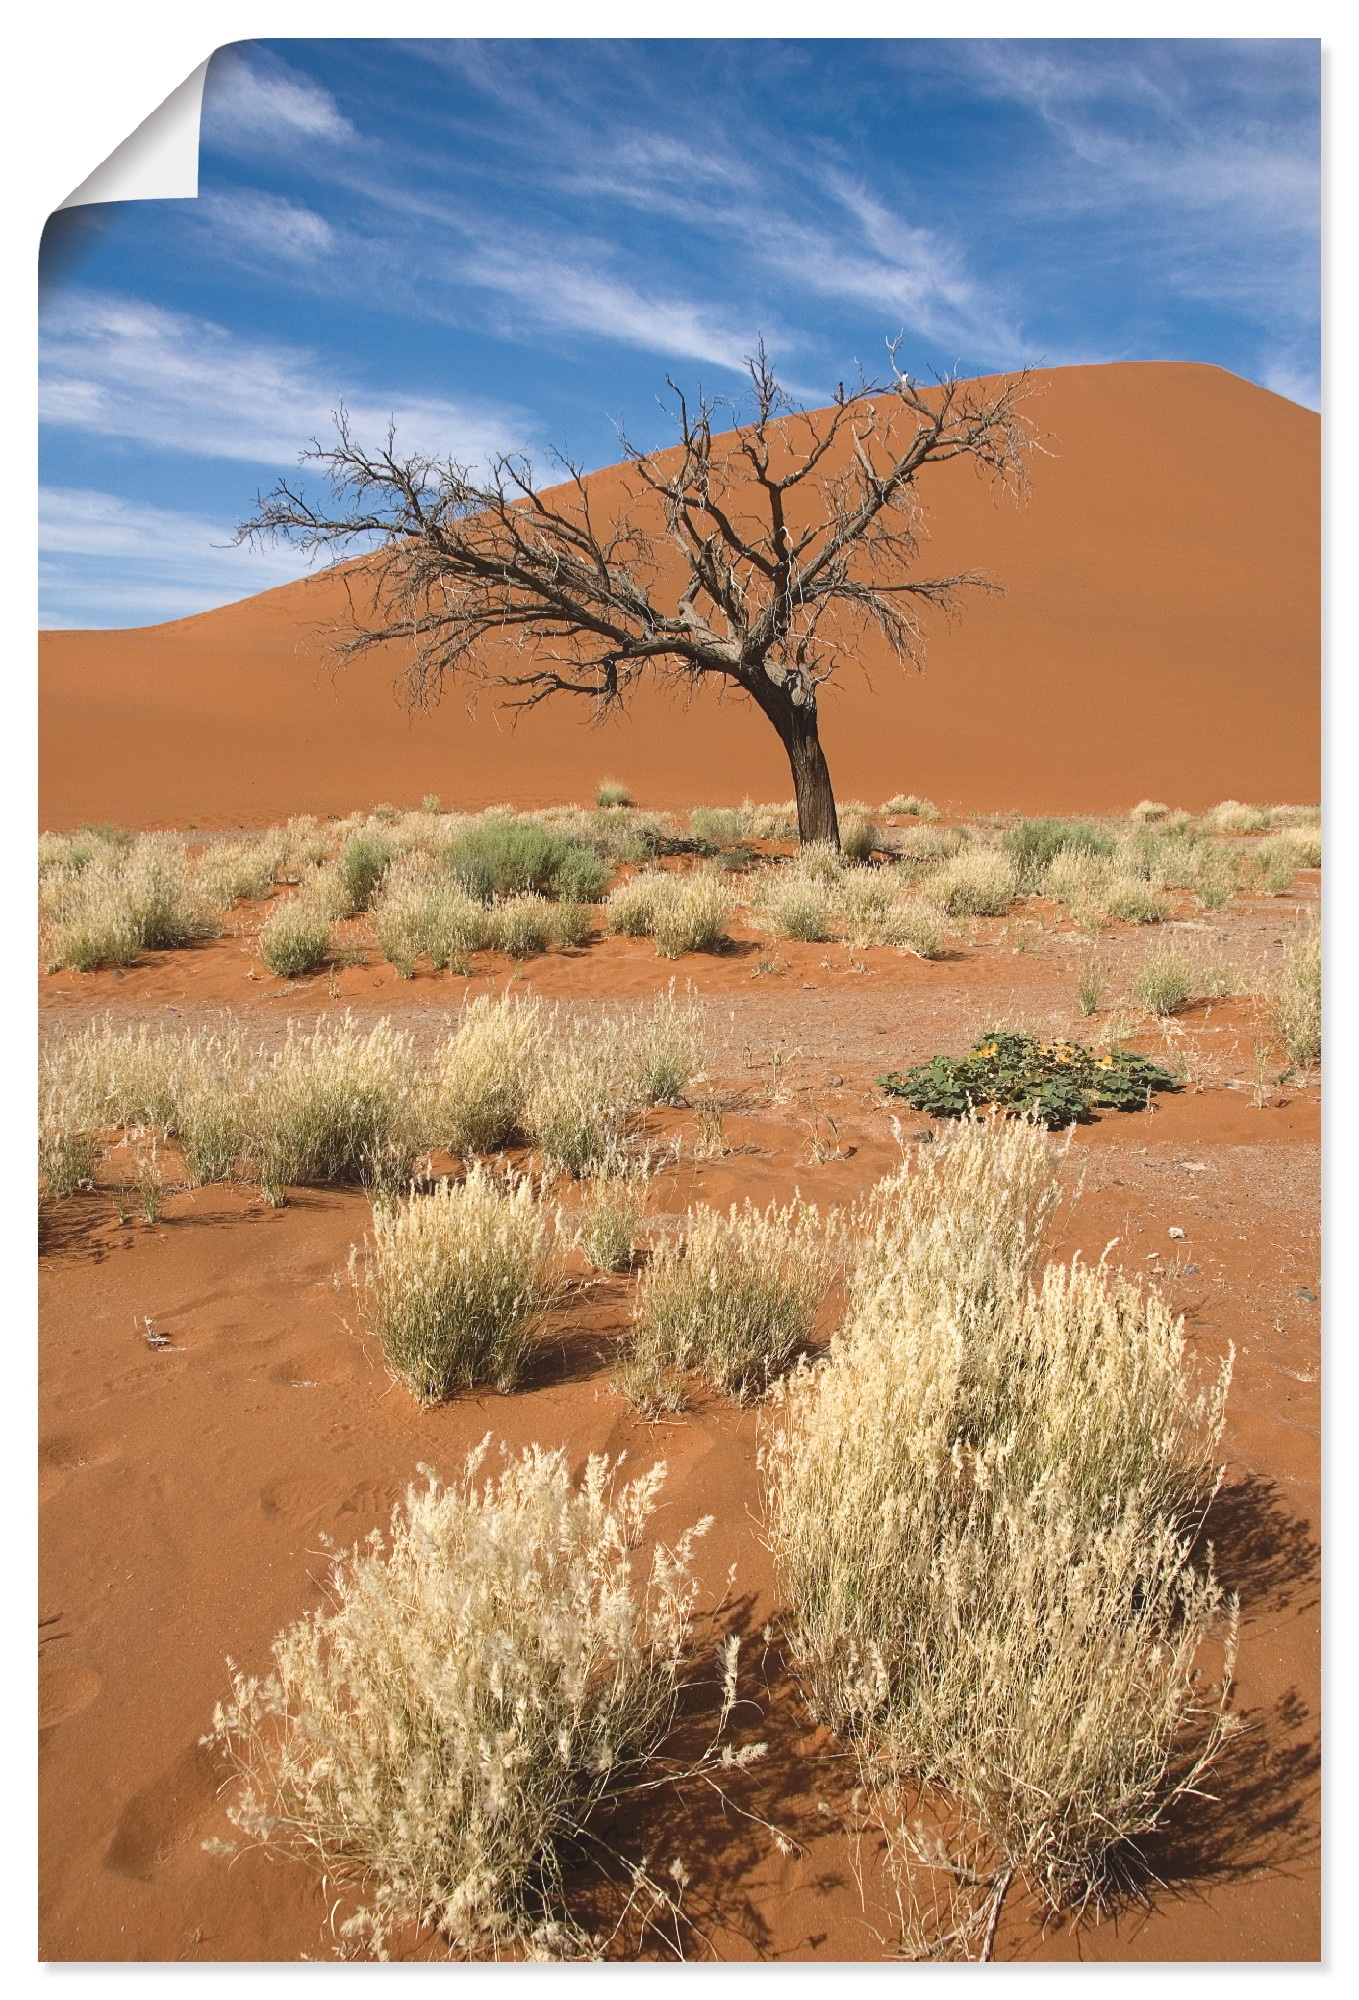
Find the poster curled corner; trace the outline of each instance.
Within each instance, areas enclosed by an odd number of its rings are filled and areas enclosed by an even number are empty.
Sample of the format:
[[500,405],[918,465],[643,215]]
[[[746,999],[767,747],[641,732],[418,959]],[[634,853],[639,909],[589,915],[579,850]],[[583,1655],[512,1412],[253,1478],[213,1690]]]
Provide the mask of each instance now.
[[59,211],[95,203],[138,200],[195,198],[198,193],[200,123],[208,57],[59,205]]

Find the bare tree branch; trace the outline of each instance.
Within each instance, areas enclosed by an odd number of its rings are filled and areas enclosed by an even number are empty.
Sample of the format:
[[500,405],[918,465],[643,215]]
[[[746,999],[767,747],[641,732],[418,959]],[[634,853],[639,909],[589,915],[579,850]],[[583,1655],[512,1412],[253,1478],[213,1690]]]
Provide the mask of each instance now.
[[924,642],[921,607],[952,613],[966,591],[997,587],[970,571],[920,578],[918,478],[926,468],[966,456],[1002,490],[1020,493],[1035,427],[1021,412],[1029,377],[922,385],[897,366],[898,343],[888,343],[889,376],[838,387],[830,408],[810,414],[794,407],[777,380],[762,343],[748,363],[754,418],[724,434],[713,427],[726,402],[671,387],[678,444],[663,452],[637,449],[622,431],[623,494],[601,512],[598,489],[574,463],[557,459],[558,484],[541,486],[523,455],[498,455],[482,475],[452,459],[399,455],[393,429],[372,453],[356,442],[343,407],[335,415],[336,441],[302,454],[326,473],[330,505],[314,503],[302,486],[283,480],[238,530],[236,541],[283,538],[307,550],[359,555],[346,577],[352,619],[337,647],[342,660],[394,642],[405,648],[407,697],[425,706],[456,676],[500,690],[510,708],[529,709],[558,694],[585,697],[598,717],[621,706],[646,673],[696,683],[709,676],[742,688],[776,726],[791,760],[803,838],[839,839],[833,797],[817,730],[816,690],[852,662],[866,632],[876,630],[898,662],[919,664]]

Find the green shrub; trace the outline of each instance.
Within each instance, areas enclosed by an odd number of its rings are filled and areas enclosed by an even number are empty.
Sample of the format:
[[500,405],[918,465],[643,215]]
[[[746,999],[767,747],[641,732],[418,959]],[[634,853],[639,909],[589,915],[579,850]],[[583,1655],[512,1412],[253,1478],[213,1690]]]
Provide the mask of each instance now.
[[611,866],[588,847],[572,845],[552,874],[552,892],[564,903],[593,903],[602,900],[608,889],[614,872]]
[[600,809],[609,810],[630,807],[633,803],[633,798],[627,787],[612,780],[603,780],[599,786],[596,796],[596,804]]
[[344,894],[349,914],[368,910],[376,896],[393,858],[393,846],[387,838],[373,833],[354,834],[343,844],[335,864],[337,877]]
[[1169,808],[1164,803],[1144,799],[1131,809],[1129,817],[1136,823],[1144,825],[1165,821],[1169,816]]
[[447,848],[447,867],[470,895],[483,902],[547,889],[566,859],[570,846],[565,837],[534,820],[493,817],[480,819],[463,827]]
[[962,1060],[939,1055],[929,1063],[877,1078],[880,1089],[931,1115],[966,1118],[989,1105],[1007,1112],[1035,1116],[1051,1129],[1089,1119],[1095,1109],[1145,1110],[1153,1091],[1176,1089],[1175,1081],[1162,1069],[1139,1055],[1123,1051],[1097,1057],[1081,1044],[1059,1040],[1047,1043],[1016,1033],[997,1031],[981,1038]]
[[886,801],[880,810],[885,814],[916,818],[925,821],[937,821],[940,816],[939,809],[930,801],[912,794],[903,796],[899,794]]

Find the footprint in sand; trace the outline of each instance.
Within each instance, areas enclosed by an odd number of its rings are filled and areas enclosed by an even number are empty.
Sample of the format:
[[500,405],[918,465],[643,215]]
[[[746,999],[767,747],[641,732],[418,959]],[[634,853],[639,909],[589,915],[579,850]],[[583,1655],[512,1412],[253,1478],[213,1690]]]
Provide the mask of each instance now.
[[266,1516],[286,1518],[309,1513],[317,1509],[325,1499],[326,1487],[319,1479],[296,1476],[279,1480],[263,1490],[260,1497],[261,1507]]
[[175,1848],[185,1840],[214,1800],[221,1774],[211,1747],[197,1743],[183,1754],[173,1766],[126,1802],[105,1855],[105,1867],[115,1874],[143,1881],[150,1880],[156,1866],[164,1862]]
[[85,1467],[113,1462],[119,1455],[118,1446],[113,1440],[96,1434],[76,1433],[62,1433],[41,1441],[38,1448],[39,1468],[39,1496],[41,1500],[64,1485],[70,1474]]
[[300,1351],[277,1364],[268,1371],[270,1381],[285,1387],[309,1388],[332,1385],[349,1381],[354,1373],[353,1364],[347,1356],[328,1347],[316,1347]]

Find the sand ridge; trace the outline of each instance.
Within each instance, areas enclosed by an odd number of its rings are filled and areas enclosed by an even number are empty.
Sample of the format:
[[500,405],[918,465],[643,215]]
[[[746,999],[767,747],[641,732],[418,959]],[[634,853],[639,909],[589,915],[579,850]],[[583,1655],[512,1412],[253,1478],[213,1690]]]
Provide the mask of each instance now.
[[[1030,411],[1043,438],[1026,504],[1005,503],[965,464],[942,467],[920,487],[926,510],[923,573],[980,570],[1004,586],[1004,596],[972,595],[956,623],[933,620],[924,674],[902,673],[879,644],[864,642],[862,670],[822,694],[822,732],[838,794],[878,800],[916,790],[952,810],[1123,811],[1143,795],[1197,811],[1225,796],[1307,803],[1319,795],[1319,420],[1315,414],[1214,367],[1178,363],[1124,363],[1040,371]],[[627,717],[594,728],[576,708],[547,705],[515,723],[484,695],[470,714],[464,693],[452,690],[433,713],[410,715],[392,691],[403,662],[371,656],[333,677],[319,629],[343,613],[343,583],[324,574],[199,616],[141,630],[44,633],[40,653],[40,818],[46,828],[108,819],[131,825],[261,825],[301,811],[342,813],[386,799],[411,805],[429,791],[466,810],[512,798],[521,808],[591,796],[602,775],[618,776],[642,803],[659,808],[790,795],[787,765],[772,731],[740,695],[640,693]],[[595,500],[618,490],[618,467],[590,475]]]

